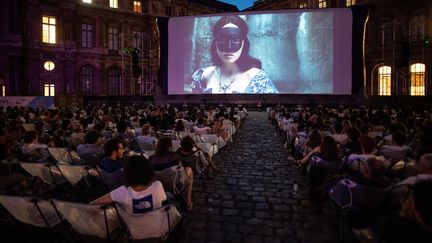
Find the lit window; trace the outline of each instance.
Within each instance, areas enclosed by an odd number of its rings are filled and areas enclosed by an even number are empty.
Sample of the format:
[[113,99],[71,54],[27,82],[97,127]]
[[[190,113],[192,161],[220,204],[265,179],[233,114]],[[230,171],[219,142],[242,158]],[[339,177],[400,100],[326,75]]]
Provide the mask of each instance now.
[[307,3],[305,1],[304,3],[300,3],[299,8],[306,8],[307,7]]
[[55,67],[55,66],[54,62],[50,61],[46,61],[44,64],[44,69],[47,71],[52,71]]
[[55,44],[56,42],[56,17],[42,16],[42,42],[44,43],[48,43]]
[[379,95],[381,95],[386,96],[391,95],[391,67],[387,66],[380,66],[378,70],[379,91]]
[[84,95],[91,95],[92,93],[93,74],[93,68],[90,66],[83,66],[81,70],[81,75],[82,91]]
[[109,50],[118,50],[119,48],[119,30],[118,28],[110,27],[108,29],[108,46]]
[[410,91],[410,95],[415,96],[425,96],[425,65],[421,63],[414,63],[416,64],[412,64],[410,68],[411,78]]
[[318,0],[318,7],[321,8],[326,8],[327,6],[327,1],[325,0]]
[[135,1],[133,2],[134,6],[134,10],[133,8],[134,12],[136,12],[141,13],[142,9],[141,8],[141,2],[139,1]]
[[118,8],[118,0],[110,0],[110,5],[108,5],[112,8]]
[[0,77],[0,82],[1,92],[1,96],[6,96],[6,86],[5,81],[3,77]]
[[356,0],[346,0],[346,6],[352,6],[356,4]]
[[82,24],[82,47],[88,48],[92,48],[93,46],[93,25],[91,24]]
[[44,96],[55,96],[55,84],[44,84]]
[[91,4],[92,2],[92,0],[82,0],[83,3],[86,3]]

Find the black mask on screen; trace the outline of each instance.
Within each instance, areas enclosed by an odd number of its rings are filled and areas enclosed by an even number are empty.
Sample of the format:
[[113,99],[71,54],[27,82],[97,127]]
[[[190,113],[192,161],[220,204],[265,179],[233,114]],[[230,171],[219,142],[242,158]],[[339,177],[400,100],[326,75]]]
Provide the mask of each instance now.
[[237,52],[242,47],[243,39],[242,41],[241,31],[239,28],[231,27],[226,27],[221,29],[221,30],[217,36],[216,41],[216,45],[219,51],[224,52],[230,53]]

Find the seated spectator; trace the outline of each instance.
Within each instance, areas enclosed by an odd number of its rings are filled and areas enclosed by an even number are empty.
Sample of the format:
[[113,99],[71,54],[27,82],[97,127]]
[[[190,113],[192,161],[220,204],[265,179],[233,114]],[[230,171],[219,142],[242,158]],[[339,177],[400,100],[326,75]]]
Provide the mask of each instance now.
[[388,159],[391,159],[392,161],[396,161],[404,159],[408,154],[410,150],[410,148],[406,145],[405,144],[406,140],[406,136],[403,133],[399,132],[394,132],[391,137],[392,141],[392,145],[383,145],[379,151],[378,154],[383,156]]
[[20,141],[21,139],[21,132],[19,128],[17,127],[10,127],[6,130],[6,134],[0,138],[0,144],[5,147],[4,148],[4,153],[0,154],[0,159],[4,159],[8,157],[16,156],[22,154],[21,150],[22,144]]
[[116,127],[117,131],[113,136],[113,137],[118,138],[122,139],[120,140],[125,140],[125,141],[132,138],[133,137],[128,131],[128,123],[124,122],[125,121],[121,121],[117,123]]
[[176,152],[176,156],[177,160],[181,161],[181,162],[184,167],[189,167],[193,169],[194,174],[199,175],[205,167],[210,166],[216,174],[222,171],[219,167],[218,169],[215,164],[211,160],[207,160],[203,152],[197,147],[195,142],[191,136],[187,136],[182,139],[180,144],[181,146]]
[[305,146],[303,153],[303,156],[307,156],[312,150],[321,145],[322,140],[322,136],[319,130],[318,130],[315,129],[310,132],[307,140]]
[[78,123],[73,126],[73,131],[69,137],[71,145],[75,148],[80,144],[83,144],[85,141],[84,137],[85,137],[86,133],[85,135],[84,130],[82,124]]
[[106,139],[111,139],[113,134],[113,132],[111,128],[109,128],[108,123],[104,122],[106,121],[101,121],[100,125],[94,127],[100,129],[99,132],[101,136],[102,137]]
[[106,172],[111,173],[115,172],[119,170],[123,169],[123,163],[120,161],[123,157],[124,149],[123,145],[119,139],[114,138],[109,140],[104,144],[103,148],[105,157],[101,162],[99,166],[100,168]]
[[363,177],[359,177],[357,181],[363,182],[361,183],[371,186],[369,185],[374,185],[389,184],[390,181],[385,175],[386,170],[385,163],[383,160],[377,157],[372,157],[368,159],[367,158],[365,167],[364,175]]
[[347,155],[354,154],[352,153],[358,154],[362,153],[359,139],[360,137],[360,133],[358,129],[353,127],[350,127],[346,132],[348,137],[348,141],[342,148],[344,154]]
[[339,153],[338,146],[334,138],[330,136],[325,136],[320,146],[316,147],[319,148],[314,154],[310,155],[308,175],[309,193],[310,201],[313,203],[317,203],[322,201],[327,198],[327,190],[329,185],[332,180],[332,176],[339,173],[342,165]]
[[[176,166],[180,164],[175,155],[172,151],[172,141],[170,137],[162,137],[157,144],[155,154],[150,157],[149,161],[153,166],[154,170],[158,172],[162,172],[171,167]],[[189,167],[185,167],[185,172],[189,179],[189,183],[188,185],[187,192],[183,196],[185,199],[188,208],[192,207],[192,200],[191,200],[193,181],[193,170]],[[173,186],[175,182],[175,177],[171,181],[172,173],[176,173],[176,171],[170,171],[169,170],[170,174],[166,175],[161,179],[166,191],[173,192]]]
[[333,127],[332,136],[336,141],[339,145],[343,146],[347,144],[348,140],[348,136],[347,135],[343,133],[343,128],[342,124],[338,123],[335,123]]
[[155,171],[160,171],[172,166],[180,163],[176,160],[175,155],[172,151],[172,141],[170,137],[162,137],[158,142],[156,146],[155,154],[150,157],[149,159],[150,163],[154,166]]
[[205,119],[203,117],[199,117],[197,121],[197,125],[193,127],[193,129],[194,133],[199,134],[207,134],[211,129],[211,128],[205,125]]
[[150,125],[148,124],[144,124],[142,127],[142,135],[137,136],[137,140],[139,144],[139,147],[144,150],[151,150],[151,151],[155,150],[155,144],[159,141],[153,136],[152,135],[152,129]]
[[342,206],[346,212],[345,222],[352,227],[365,227],[373,219],[384,212],[386,200],[392,187],[392,184],[390,180],[384,176],[386,171],[383,161],[375,157],[371,157],[366,161],[365,174],[363,177],[352,177],[351,179],[345,178],[340,180],[333,185],[332,186],[329,191],[333,200],[338,199],[339,202],[349,203]]
[[36,131],[28,131],[23,135],[23,139],[24,145],[23,143],[22,150],[23,154],[29,162],[46,162],[50,156],[49,152],[47,150],[47,146],[46,144],[42,144],[38,142],[38,136]]
[[[92,204],[110,204],[114,202],[119,204],[126,212],[132,216],[140,215],[158,208],[162,206],[162,204],[167,198],[161,182],[154,180],[154,172],[151,163],[143,156],[130,156],[125,163],[124,174],[126,184],[89,203]],[[134,226],[132,225],[128,225],[129,228]]]
[[98,143],[99,139],[99,134],[95,131],[91,131],[86,134],[85,139],[85,144],[81,144],[77,146],[77,152],[81,158],[88,162],[87,160],[91,160],[89,159],[85,159],[92,157],[101,159],[103,154],[103,147]]
[[[364,175],[364,171],[365,163],[366,160],[372,157],[374,157],[374,153],[373,155],[375,149],[376,143],[374,139],[368,136],[364,136],[360,138],[360,143],[362,152],[359,154],[351,154],[345,158],[344,162],[343,171],[358,176]],[[387,169],[390,164],[382,157],[378,158],[383,161]]]
[[403,205],[402,210],[398,213],[389,214],[378,219],[371,227],[376,236],[379,238],[380,242],[402,243],[411,242],[429,242],[432,238],[432,180],[420,180],[415,183],[413,187],[412,193]]
[[213,133],[221,137],[226,142],[228,140],[229,136],[228,132],[224,129],[222,127],[222,122],[219,118],[221,117],[218,115],[216,115],[216,119],[214,121],[213,130],[212,128]]
[[58,148],[71,148],[71,145],[66,136],[65,130],[59,129],[57,130],[56,130],[54,135],[51,141],[50,146]]
[[45,123],[41,121],[39,121],[34,124],[34,125],[36,132],[37,130],[38,136],[38,142],[43,144],[47,144],[50,142],[51,138],[49,134],[47,132],[51,130],[49,123]]
[[412,185],[417,181],[423,179],[432,179],[432,153],[428,153],[421,156],[421,157],[418,164],[419,164],[419,172],[416,176],[411,176],[398,183],[398,185]]

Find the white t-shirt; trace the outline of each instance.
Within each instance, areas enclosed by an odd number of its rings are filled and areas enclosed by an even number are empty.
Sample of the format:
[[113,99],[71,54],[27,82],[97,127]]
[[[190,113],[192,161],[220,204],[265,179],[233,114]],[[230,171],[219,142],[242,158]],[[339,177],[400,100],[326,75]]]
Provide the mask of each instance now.
[[111,197],[113,201],[123,206],[126,212],[132,215],[142,214],[153,210],[162,206],[162,202],[166,200],[167,198],[161,182],[155,180],[146,190],[142,191],[135,191],[130,187],[122,186],[110,192]]
[[211,128],[206,126],[206,127],[199,128],[198,126],[194,126],[193,129],[196,134],[207,134],[211,129]]

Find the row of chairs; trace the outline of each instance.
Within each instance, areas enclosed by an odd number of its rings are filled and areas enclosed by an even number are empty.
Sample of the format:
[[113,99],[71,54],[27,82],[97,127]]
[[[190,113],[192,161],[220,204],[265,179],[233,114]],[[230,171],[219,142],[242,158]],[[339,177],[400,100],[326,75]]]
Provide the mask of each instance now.
[[[62,223],[66,220],[75,232],[80,235],[93,236],[111,241],[121,236],[122,232],[126,233],[127,239],[132,240],[155,238],[166,239],[180,221],[182,216],[174,205],[166,205],[147,213],[143,215],[135,216],[129,215],[120,205],[93,205],[55,200],[46,200],[29,197],[21,197],[0,195],[0,202],[15,218],[21,222],[38,227],[47,228],[54,234],[53,228]],[[116,231],[119,233],[115,236]]]

